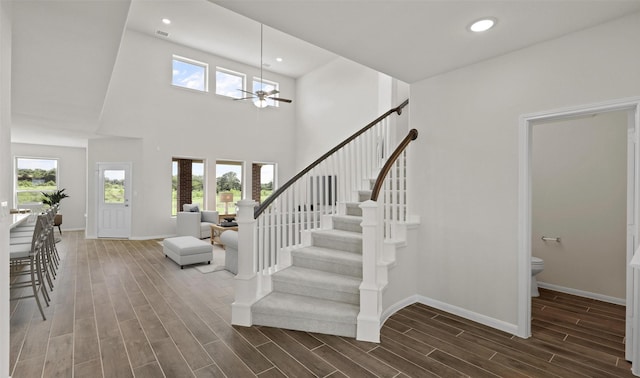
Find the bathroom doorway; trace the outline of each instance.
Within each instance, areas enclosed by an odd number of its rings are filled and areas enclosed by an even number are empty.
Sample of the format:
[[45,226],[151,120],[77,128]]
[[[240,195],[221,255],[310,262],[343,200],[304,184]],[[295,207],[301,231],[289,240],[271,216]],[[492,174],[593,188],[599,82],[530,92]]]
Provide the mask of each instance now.
[[[532,238],[536,236],[533,229],[534,220],[533,199],[534,180],[533,154],[537,147],[533,145],[536,125],[545,125],[552,128],[554,123],[559,125],[569,121],[583,120],[582,124],[599,118],[620,117],[626,124],[626,133],[627,147],[626,160],[621,163],[626,171],[625,180],[626,184],[620,193],[624,196],[624,209],[627,215],[622,234],[625,253],[624,268],[619,268],[624,274],[624,295],[627,305],[626,333],[627,337],[626,352],[630,360],[631,336],[632,271],[628,264],[637,246],[636,238],[638,225],[638,193],[636,180],[638,176],[638,157],[635,152],[638,139],[640,104],[640,97],[610,102],[522,116],[520,120],[520,150],[519,169],[520,173],[519,202],[519,234],[518,263],[519,284],[518,335],[525,338],[531,336],[531,298],[530,294],[531,272]],[[575,125],[575,129],[567,131],[569,140],[573,137],[575,141],[585,138],[585,130]],[[549,246],[550,257],[562,247],[562,242]],[[558,236],[562,239],[562,235],[554,234],[558,231],[543,230],[546,234],[551,231],[550,238]],[[577,169],[575,161],[571,163],[567,162],[570,168]],[[581,196],[584,192],[576,191],[575,196]],[[566,171],[564,173],[572,175],[576,172]],[[613,291],[620,293],[619,287]],[[587,165],[582,168],[589,170]],[[578,280],[585,280],[578,276]],[[590,292],[586,288],[583,292]],[[536,233],[541,231],[536,229]]]
[[540,287],[607,302],[624,305],[626,293],[627,159],[628,111],[622,110],[584,115],[550,122],[545,120],[532,123],[532,165],[531,246],[532,256],[543,259],[545,269],[535,277]]

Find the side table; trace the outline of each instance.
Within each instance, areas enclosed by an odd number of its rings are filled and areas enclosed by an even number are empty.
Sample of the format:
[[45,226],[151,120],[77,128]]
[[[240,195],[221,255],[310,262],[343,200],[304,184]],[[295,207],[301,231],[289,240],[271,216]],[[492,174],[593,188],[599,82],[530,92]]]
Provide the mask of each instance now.
[[224,227],[217,224],[212,224],[210,225],[211,231],[211,244],[212,244],[216,243],[220,245],[224,248],[224,245],[220,242],[220,237],[222,233],[228,230],[233,230],[237,231],[238,230],[238,226],[236,226]]

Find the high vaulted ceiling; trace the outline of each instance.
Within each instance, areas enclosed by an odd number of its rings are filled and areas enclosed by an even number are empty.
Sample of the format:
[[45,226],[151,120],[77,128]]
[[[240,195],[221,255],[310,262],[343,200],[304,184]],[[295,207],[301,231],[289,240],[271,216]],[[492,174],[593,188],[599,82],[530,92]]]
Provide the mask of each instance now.
[[[514,0],[510,1],[450,0],[201,0],[13,0],[12,102],[12,142],[80,145],[96,135],[119,47],[126,28],[252,65],[260,65],[260,23],[265,23],[264,54],[265,69],[293,77],[299,77],[340,55],[410,83],[614,19],[640,10],[640,0],[570,0],[566,1]],[[495,29],[475,35],[466,29],[472,21],[485,16],[498,18]],[[162,25],[161,18],[172,19],[171,25]],[[168,38],[156,34],[157,29],[168,32]],[[278,56],[284,59],[282,63],[273,60]]]
[[[209,0],[215,3],[340,55],[410,83],[513,51],[640,11],[640,0],[555,0],[551,1],[531,0],[490,1],[472,0],[387,0],[383,1],[361,0],[336,1],[331,0]],[[472,22],[485,17],[497,18],[497,25],[485,33],[472,33],[466,29]]]

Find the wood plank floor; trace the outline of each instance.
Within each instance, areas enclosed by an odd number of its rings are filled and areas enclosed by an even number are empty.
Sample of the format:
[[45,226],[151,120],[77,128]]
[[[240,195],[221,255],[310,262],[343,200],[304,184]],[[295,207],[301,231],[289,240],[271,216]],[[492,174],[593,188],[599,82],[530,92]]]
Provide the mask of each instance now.
[[65,232],[59,249],[63,257],[53,293],[51,306],[46,309],[47,320],[43,321],[32,299],[11,302],[11,377],[15,377],[340,377],[631,377],[630,366],[624,359],[624,307],[545,290],[533,302],[532,338],[524,340],[420,304],[408,306],[392,316],[383,326],[381,344],[365,343],[346,338],[263,327],[230,327],[230,305],[233,299],[233,276],[226,271],[204,274],[193,268],[181,269],[162,254],[161,246],[154,241],[85,240],[82,232]]

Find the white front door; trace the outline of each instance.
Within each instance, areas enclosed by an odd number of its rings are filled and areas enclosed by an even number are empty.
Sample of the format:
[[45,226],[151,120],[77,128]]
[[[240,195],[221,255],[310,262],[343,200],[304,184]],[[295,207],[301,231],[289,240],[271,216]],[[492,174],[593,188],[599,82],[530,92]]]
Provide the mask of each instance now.
[[131,181],[131,163],[97,163],[98,167],[98,178],[97,189],[98,206],[97,237],[128,238],[131,233],[131,209],[130,205]]

